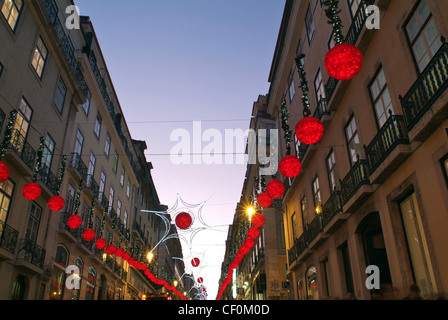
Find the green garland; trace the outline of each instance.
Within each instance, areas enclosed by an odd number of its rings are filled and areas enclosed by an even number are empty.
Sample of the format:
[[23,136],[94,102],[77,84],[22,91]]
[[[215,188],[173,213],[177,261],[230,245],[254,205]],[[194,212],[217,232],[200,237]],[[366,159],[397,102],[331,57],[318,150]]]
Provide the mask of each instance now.
[[33,172],[33,182],[36,182],[37,180],[37,176],[41,166],[44,148],[44,144],[45,140],[44,137],[41,137],[40,140],[40,144],[39,148],[37,152],[37,159]]
[[286,102],[285,100],[282,101],[281,112],[282,124],[282,128],[284,131],[285,136],[284,136],[286,144],[286,151],[287,155],[291,155],[291,149],[292,131],[289,126],[288,122],[289,116],[287,109]]
[[328,7],[325,10],[326,15],[329,19],[328,24],[332,25],[333,31],[333,37],[336,43],[337,44],[341,44],[345,41],[344,40],[342,33],[342,22],[338,14],[342,11],[338,8],[339,0],[325,0],[324,5]]
[[311,112],[308,93],[309,91],[308,82],[306,78],[306,74],[302,61],[305,57],[305,53],[298,56],[295,61],[297,66],[300,79],[301,82],[300,87],[302,91],[302,102],[304,110],[303,111],[303,117],[307,117],[311,116]]
[[7,126],[5,130],[4,138],[1,145],[0,154],[0,160],[4,158],[7,149],[10,143],[12,135],[12,129],[16,118],[17,112],[14,110],[10,112],[9,120]]

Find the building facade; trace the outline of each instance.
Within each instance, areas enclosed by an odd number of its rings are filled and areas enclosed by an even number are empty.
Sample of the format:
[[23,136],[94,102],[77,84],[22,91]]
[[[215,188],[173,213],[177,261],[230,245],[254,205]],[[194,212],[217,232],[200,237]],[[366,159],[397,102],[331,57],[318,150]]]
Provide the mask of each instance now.
[[[142,213],[141,209],[160,210],[161,206],[151,175],[152,165],[145,160],[146,143],[132,139],[128,128],[92,24],[89,17],[80,17],[79,29],[66,26],[66,8],[74,3],[68,0],[21,1],[0,1],[0,38],[2,45],[0,52],[0,100],[2,133],[7,146],[4,161],[10,169],[10,178],[0,185],[1,196],[0,235],[0,277],[2,281],[0,299],[42,299],[105,300],[142,299],[146,295],[160,292],[143,273],[121,257],[107,254],[95,247],[95,240],[102,237],[109,243],[130,253],[131,259],[146,263],[146,255],[158,241],[160,223],[155,216]],[[27,200],[21,195],[22,186],[33,180],[41,186],[42,194],[35,202]],[[65,198],[65,207],[59,212],[51,212],[47,201],[56,194]],[[65,281],[74,275],[67,270],[74,267],[79,272],[80,288],[68,288]],[[83,219],[81,227],[73,230],[67,226],[67,219],[74,213]],[[95,239],[90,241],[83,240],[83,232],[89,228],[95,230]],[[11,120],[10,138],[7,133],[10,116]],[[170,275],[172,281],[176,275]]]
[[[294,179],[283,179],[288,188],[283,200],[283,212],[289,276],[292,299],[309,300],[336,298],[377,299],[402,299],[408,296],[412,283],[419,287],[421,298],[432,299],[448,295],[448,262],[445,245],[448,239],[444,230],[448,224],[448,184],[447,175],[448,139],[447,126],[448,47],[444,37],[447,33],[448,21],[443,13],[448,11],[448,2],[439,0],[383,1],[362,1],[344,0],[339,3],[345,41],[357,46],[364,55],[363,70],[351,81],[338,81],[329,77],[324,66],[325,55],[335,43],[322,0],[291,1],[287,0],[269,79],[271,84],[266,111],[277,118],[277,128],[281,128],[280,108],[284,100],[287,104],[292,128],[302,117],[301,89],[296,59],[300,54],[306,54],[303,63],[310,90],[309,95],[312,114],[324,123],[325,133],[319,144],[308,146],[295,142],[295,154],[302,160],[302,173]],[[380,29],[365,28],[370,15],[366,12],[367,5],[376,5],[380,11]],[[365,285],[371,271],[368,266],[378,266],[380,288]],[[285,142],[280,129],[280,158],[285,155]]]

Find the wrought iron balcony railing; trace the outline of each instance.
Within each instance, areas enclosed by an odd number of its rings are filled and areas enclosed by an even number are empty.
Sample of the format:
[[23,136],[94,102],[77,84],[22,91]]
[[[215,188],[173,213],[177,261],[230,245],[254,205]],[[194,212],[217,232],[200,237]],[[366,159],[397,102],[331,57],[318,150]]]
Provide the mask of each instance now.
[[317,237],[319,234],[323,232],[322,225],[322,219],[320,215],[321,214],[317,215],[316,215],[314,219],[308,224],[306,232],[308,245],[314,241]]
[[337,190],[335,190],[331,195],[327,201],[322,207],[322,226],[323,228],[328,225],[331,221],[338,213],[342,213],[343,211],[342,198],[341,191]]
[[33,170],[36,159],[37,152],[33,149],[26,139],[20,132],[21,131],[17,130],[13,130],[10,143],[10,147],[23,161],[30,170]]
[[299,238],[294,241],[294,244],[290,250],[288,250],[288,257],[289,265],[290,265],[297,260],[300,255],[306,250],[308,246],[306,238],[307,237],[305,231]]
[[14,254],[16,249],[18,238],[18,236],[19,232],[7,224],[2,221],[0,221],[0,248],[1,248],[13,254]]
[[71,156],[71,158],[69,164],[69,168],[75,168],[78,173],[81,179],[82,177],[83,181],[87,181],[88,175],[88,169],[84,162],[82,160],[80,155],[76,153],[72,153]]
[[92,192],[93,196],[97,199],[98,199],[99,193],[99,186],[95,179],[94,179],[93,175],[88,175],[86,183],[86,188],[90,191]]
[[389,118],[372,141],[367,147],[365,145],[365,151],[368,163],[369,173],[372,174],[385,160],[396,147],[400,144],[409,144],[408,132],[407,132],[405,124],[404,117],[400,115],[393,115],[391,111]]
[[55,196],[58,190],[58,185],[59,183],[58,178],[45,164],[39,169],[38,174],[38,178],[49,190]]
[[74,76],[75,77],[83,95],[87,98],[89,89],[82,73],[81,68],[76,58],[73,46],[70,40],[66,34],[65,29],[58,17],[58,9],[56,3],[52,0],[42,0],[43,5],[52,25],[57,38],[58,39],[65,54],[67,61],[71,68]]
[[343,204],[346,204],[360,188],[364,185],[370,185],[370,182],[368,172],[368,165],[367,160],[363,159],[358,159],[344,179],[340,181],[342,198]]
[[330,113],[328,110],[328,102],[326,98],[320,98],[318,102],[317,107],[313,116],[316,118],[320,120],[322,120],[322,117],[326,115],[330,115]]
[[440,96],[448,87],[448,44],[443,36],[442,39],[442,45],[427,66],[419,76],[416,81],[404,97],[400,96],[400,98],[408,131],[412,130],[416,124],[422,117],[433,105]]
[[46,250],[39,246],[33,241],[25,238],[19,240],[19,249],[17,253],[17,260],[23,260],[41,269],[43,268],[45,256],[46,254]]

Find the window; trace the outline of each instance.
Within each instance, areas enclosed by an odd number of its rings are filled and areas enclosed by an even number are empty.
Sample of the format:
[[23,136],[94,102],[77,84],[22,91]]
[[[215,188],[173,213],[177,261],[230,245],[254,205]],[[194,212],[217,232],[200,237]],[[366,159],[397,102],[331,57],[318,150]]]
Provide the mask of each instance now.
[[[299,57],[303,52],[303,43],[301,39],[299,39],[299,41],[296,51],[296,57]],[[303,64],[303,59],[302,62]]]
[[99,139],[101,131],[102,121],[102,119],[99,113],[98,113],[95,123],[94,132],[97,138]]
[[314,206],[315,208],[320,207],[321,203],[321,198],[319,181],[318,176],[316,176],[312,183],[313,197],[314,202]]
[[55,143],[51,136],[48,133],[45,140],[44,148],[42,156],[42,165],[49,170],[50,170],[55,148]]
[[2,13],[9,25],[12,31],[15,31],[23,6],[23,4],[22,0],[5,0],[2,7]]
[[128,214],[127,210],[125,210],[123,224],[124,222],[124,227],[127,228]]
[[315,30],[315,27],[313,15],[311,8],[311,4],[310,6],[309,4],[305,19],[305,23],[308,41],[310,44]]
[[63,78],[59,78],[57,88],[54,99],[54,104],[56,107],[60,114],[62,114],[63,109],[66,96],[67,90],[66,86],[62,79]]
[[87,89],[86,101],[82,106],[83,109],[86,115],[88,116],[90,108],[91,100],[92,96],[90,91],[91,90]]
[[370,90],[371,96],[373,103],[376,117],[379,128],[383,127],[393,109],[392,103],[389,91],[386,81],[383,69],[381,68],[370,86]]
[[314,81],[315,91],[316,96],[316,100],[318,103],[322,100],[321,99],[326,97],[325,93],[325,89],[322,76],[321,69],[319,68]]
[[71,215],[73,213],[75,200],[75,190],[73,186],[69,183],[68,186],[67,195],[65,201],[66,199],[66,204],[65,209],[67,213]]
[[434,274],[426,236],[421,215],[417,201],[416,194],[412,193],[411,195],[399,203],[405,234],[412,273],[414,283],[418,284],[420,290],[420,294],[423,299],[428,299],[432,297],[436,289]]
[[361,2],[361,0],[348,0],[349,8],[350,6],[350,11],[352,18],[352,20],[355,16]]
[[[7,221],[8,214],[14,189],[14,183],[10,180],[9,179],[4,182],[0,184],[0,226]],[[2,230],[0,230],[0,235],[1,237]]]
[[294,68],[291,72],[288,80],[288,84],[289,88],[288,87],[289,97],[290,103],[291,103],[295,95],[295,90],[294,77]]
[[109,202],[109,215],[110,213],[110,212],[113,206],[114,198],[114,188],[112,187],[110,187]]
[[427,0],[422,0],[405,26],[406,31],[412,50],[414,58],[420,72],[422,72],[438,50],[442,44],[440,38],[435,22],[427,2]]
[[109,134],[107,132],[106,138],[105,147],[104,151],[107,157],[109,157],[110,153],[111,142],[111,138]]
[[329,155],[326,160],[328,175],[330,189],[330,193],[332,193],[336,190],[338,177],[336,169],[335,156],[334,152],[332,149]]
[[94,176],[96,162],[96,158],[94,154],[91,151],[89,160],[88,175],[88,185],[90,185],[90,183],[92,180]]
[[303,229],[305,229],[305,227],[308,223],[308,214],[307,209],[308,211],[306,197],[307,196],[303,196],[303,197],[301,201],[301,211],[302,217]]
[[42,76],[46,61],[48,53],[48,51],[41,37],[39,36],[33,55],[31,63],[39,78],[42,78]]
[[25,236],[25,238],[33,243],[36,243],[41,218],[42,208],[37,205],[36,203],[32,202],[31,205],[30,212],[28,217],[28,221]]
[[22,98],[20,106],[16,116],[15,122],[13,126],[13,132],[11,140],[12,145],[17,151],[21,152],[24,145],[24,141],[27,137],[27,135],[30,124],[33,111],[26,101],[26,100]]
[[442,172],[443,171],[447,185],[448,188],[448,154],[441,159]]
[[118,167],[118,161],[119,157],[117,152],[115,150],[114,161],[113,166],[113,170],[116,174]]
[[321,271],[322,269],[324,273],[323,277],[324,275],[325,292],[327,297],[331,296],[332,290],[330,278],[330,271],[329,262],[328,258],[326,258],[322,261],[321,266]]
[[306,273],[307,294],[308,301],[309,300],[318,300],[319,298],[316,268],[314,267],[310,267]]
[[75,144],[74,153],[81,155],[82,154],[84,138],[83,135],[79,129],[78,128]]
[[122,186],[124,186],[125,176],[125,169],[123,165],[121,169],[120,184]]
[[351,293],[354,294],[354,290],[352,274],[351,267],[350,259],[349,250],[347,242],[346,242],[339,248],[342,259],[342,262],[345,279],[346,291],[347,293]]
[[99,196],[100,202],[102,198],[104,193],[106,181],[106,175],[104,171],[102,171],[101,174],[100,179],[99,192]]
[[350,161],[352,166],[356,163],[358,158],[361,154],[361,145],[359,139],[357,127],[354,115],[349,122],[345,129],[346,136],[346,140],[348,148]]
[[292,239],[293,243],[298,237],[297,236],[297,227],[296,214],[295,211],[291,217],[291,223],[292,235]]
[[4,67],[3,64],[0,63],[0,78],[1,78],[3,71]]
[[119,218],[121,217],[122,203],[120,199],[118,199],[117,202],[117,217]]
[[131,184],[130,179],[127,180],[126,195],[128,199],[130,198]]
[[94,300],[95,289],[96,279],[96,271],[93,267],[89,267],[88,272],[86,287],[85,301],[86,300]]

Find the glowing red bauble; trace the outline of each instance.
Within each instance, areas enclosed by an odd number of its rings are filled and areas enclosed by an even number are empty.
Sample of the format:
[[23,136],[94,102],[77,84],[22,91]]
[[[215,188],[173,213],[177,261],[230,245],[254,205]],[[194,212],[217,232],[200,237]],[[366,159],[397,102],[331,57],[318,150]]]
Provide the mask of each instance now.
[[264,208],[267,208],[271,206],[273,202],[273,200],[269,194],[265,193],[261,193],[257,198],[257,201],[260,206]]
[[247,238],[244,243],[243,245],[248,247],[249,249],[253,247],[255,245],[255,241],[251,238]]
[[281,161],[279,165],[279,170],[282,175],[289,178],[293,178],[299,175],[302,169],[302,165],[300,159],[297,157],[290,155],[289,156],[285,156]]
[[197,279],[197,282],[201,284],[202,282],[203,284],[203,280],[204,281],[202,277],[201,277]]
[[105,239],[101,238],[97,239],[95,243],[95,247],[100,250],[104,249],[105,248],[107,244]]
[[85,241],[89,242],[95,239],[96,235],[94,230],[90,228],[89,228],[84,231],[82,236]]
[[192,266],[194,267],[198,267],[200,263],[200,260],[197,258],[193,258],[191,261]]
[[351,44],[344,43],[334,46],[326,55],[324,64],[327,71],[330,76],[335,79],[340,80],[349,80],[353,78],[361,71],[363,63],[363,56],[360,50],[355,46]]
[[108,245],[105,251],[107,253],[105,254],[112,255],[117,252],[117,248],[113,245]]
[[259,229],[255,227],[251,227],[248,232],[248,236],[249,238],[256,239],[258,236],[259,238],[260,233]]
[[130,257],[129,253],[125,252],[124,254],[123,252],[122,259],[126,261],[130,259]]
[[253,216],[251,221],[254,226],[258,228],[261,228],[265,223],[265,217],[262,215],[258,213]]
[[24,197],[28,200],[35,200],[39,198],[41,194],[41,189],[39,185],[33,182],[31,182],[27,184],[22,188],[22,193]]
[[67,221],[67,226],[71,229],[78,229],[80,227],[82,223],[82,218],[77,215],[73,215],[69,217]]
[[184,230],[188,229],[191,225],[193,220],[192,219],[191,215],[185,212],[181,212],[176,216],[175,221],[176,225],[179,229]]
[[5,181],[9,178],[10,172],[9,168],[5,163],[1,162],[0,163],[0,183],[1,183]]
[[62,197],[58,196],[55,196],[51,198],[48,203],[48,206],[51,211],[59,211],[63,209],[65,205],[65,201]]
[[318,143],[322,138],[324,134],[324,127],[320,120],[313,117],[305,117],[300,120],[297,124],[295,128],[296,135],[299,142],[308,145],[312,145]]
[[121,248],[117,248],[116,253],[115,251],[115,256],[120,257],[122,257],[124,253],[124,250]]
[[278,180],[272,180],[267,184],[266,189],[267,193],[273,198],[280,198],[284,195],[285,191],[285,187],[284,183]]

